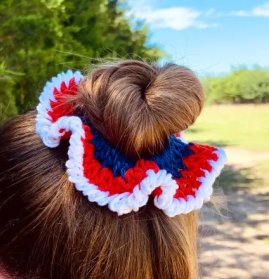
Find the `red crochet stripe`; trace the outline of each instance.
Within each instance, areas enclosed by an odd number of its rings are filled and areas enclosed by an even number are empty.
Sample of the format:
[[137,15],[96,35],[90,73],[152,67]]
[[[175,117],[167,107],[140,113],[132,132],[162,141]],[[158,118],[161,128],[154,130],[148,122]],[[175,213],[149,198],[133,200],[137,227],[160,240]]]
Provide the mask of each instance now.
[[107,168],[102,168],[101,163],[94,159],[94,145],[90,142],[93,138],[91,131],[89,126],[84,125],[85,135],[85,139],[82,139],[84,147],[84,157],[83,159],[84,175],[89,181],[91,183],[97,186],[99,190],[104,191],[108,191],[110,195],[119,194],[127,192],[132,193],[135,186],[140,184],[143,179],[147,176],[145,172],[149,169],[153,169],[156,173],[160,168],[153,162],[141,159],[137,161],[135,167],[130,169],[126,171],[125,176],[125,180],[119,176],[114,178],[112,171]]
[[[201,186],[201,182],[197,179],[205,176],[204,169],[210,172],[212,171],[212,168],[208,161],[208,160],[212,160],[217,161],[219,156],[213,152],[217,150],[216,148],[210,146],[195,144],[192,145],[187,148],[195,153],[185,157],[183,157],[183,162],[187,169],[185,170],[179,170],[182,175],[181,178],[176,179],[176,181],[179,186],[174,197],[174,198],[178,199],[182,198],[186,200],[188,195],[195,197],[196,196],[195,191]],[[159,196],[162,194],[162,190],[159,186],[158,188],[154,190],[152,194],[155,196]]]
[[63,82],[62,82],[60,87],[60,91],[58,91],[55,87],[53,93],[56,101],[54,101],[50,100],[50,104],[52,109],[52,111],[48,111],[48,114],[52,117],[52,121],[53,123],[57,121],[60,117],[65,116],[72,116],[74,111],[74,105],[73,105],[66,101],[68,97],[72,97],[77,95],[77,85],[75,82],[75,77],[73,77],[69,82],[68,86]]
[[212,172],[212,167],[208,161],[211,160],[217,161],[218,157],[216,153],[214,153],[217,149],[213,147],[204,145],[194,144],[187,148],[195,153],[185,157],[183,157],[183,162],[187,169],[185,170],[179,170],[182,175],[181,178],[176,179],[177,183],[179,186],[174,197],[178,199],[183,197],[186,201],[188,195],[195,197],[195,191],[201,186],[201,182],[197,179],[205,176],[203,169]]

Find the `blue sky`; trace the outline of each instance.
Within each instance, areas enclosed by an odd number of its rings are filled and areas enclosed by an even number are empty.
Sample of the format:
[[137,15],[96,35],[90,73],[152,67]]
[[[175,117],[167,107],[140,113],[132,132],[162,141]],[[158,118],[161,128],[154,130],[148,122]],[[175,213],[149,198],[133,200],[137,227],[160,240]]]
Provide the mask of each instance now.
[[149,24],[151,37],[150,42],[158,45],[164,49],[169,55],[172,61],[189,67],[195,71],[200,75],[228,73],[234,67],[238,67],[243,66],[252,67],[257,65],[269,68],[269,1],[253,0],[145,0],[131,0],[127,2],[132,8],[132,12],[136,18],[142,19]]

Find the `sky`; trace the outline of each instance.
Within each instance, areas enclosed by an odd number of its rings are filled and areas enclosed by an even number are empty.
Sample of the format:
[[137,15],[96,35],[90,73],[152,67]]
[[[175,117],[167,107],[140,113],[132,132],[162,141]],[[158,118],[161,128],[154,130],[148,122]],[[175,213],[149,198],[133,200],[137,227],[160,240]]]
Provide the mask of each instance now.
[[169,56],[168,60],[189,67],[199,75],[216,74],[224,74],[229,72],[235,67],[239,67],[244,66],[249,68],[257,66],[269,68],[269,1],[255,0],[129,0],[128,2],[132,13],[136,19],[143,19],[149,26],[149,31],[150,35],[149,44],[155,44],[163,49]]

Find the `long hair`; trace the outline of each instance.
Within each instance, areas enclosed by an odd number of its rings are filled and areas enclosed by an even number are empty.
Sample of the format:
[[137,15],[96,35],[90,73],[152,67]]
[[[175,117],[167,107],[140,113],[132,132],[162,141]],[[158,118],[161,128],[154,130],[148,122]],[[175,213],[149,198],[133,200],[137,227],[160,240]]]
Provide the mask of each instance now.
[[[0,129],[0,268],[13,278],[70,279],[86,278],[105,279],[198,279],[197,250],[197,217],[195,212],[170,218],[153,205],[152,200],[138,212],[119,216],[105,208],[89,202],[68,180],[65,168],[67,156],[68,143],[63,141],[59,147],[52,149],[45,147],[35,131],[35,123],[36,111],[30,111],[5,123]],[[161,68],[136,61],[127,61],[114,64],[101,66],[89,73],[87,77],[79,86],[79,95],[71,101],[88,116],[95,127],[115,147],[128,156],[142,157],[146,155],[153,155],[162,151],[170,134],[184,130],[193,123],[201,111],[204,100],[201,84],[189,69],[172,64],[167,65]]]

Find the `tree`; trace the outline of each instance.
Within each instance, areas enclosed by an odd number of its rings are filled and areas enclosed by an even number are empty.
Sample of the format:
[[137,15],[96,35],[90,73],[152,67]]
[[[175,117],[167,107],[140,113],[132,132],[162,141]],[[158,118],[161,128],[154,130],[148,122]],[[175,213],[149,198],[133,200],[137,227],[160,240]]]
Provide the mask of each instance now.
[[127,7],[121,0],[21,0],[0,0],[0,18],[3,23],[0,30],[0,61],[5,62],[4,67],[13,73],[20,73],[19,77],[11,74],[8,78],[3,78],[0,90],[2,107],[9,100],[10,104],[14,102],[19,112],[34,106],[37,100],[37,96],[47,80],[59,72],[69,69],[83,69],[87,63],[97,63],[99,59],[124,58],[135,58],[139,57],[145,60],[156,60],[164,54],[155,46],[151,47],[147,45],[148,34],[146,26],[139,22],[132,27],[125,15]]
[[269,102],[269,71],[265,69],[258,68],[251,70],[246,69],[242,68],[243,69],[236,69],[231,73],[226,76],[213,78],[208,77],[203,80],[203,84],[206,92],[207,100],[210,103],[223,103],[227,102],[238,103],[256,103]]
[[0,123],[7,119],[7,118],[12,116],[16,114],[17,110],[14,96],[11,94],[14,84],[14,82],[13,75],[17,75],[16,74],[7,70],[5,66],[5,63],[0,61],[0,88],[5,88],[1,94],[0,95]]

